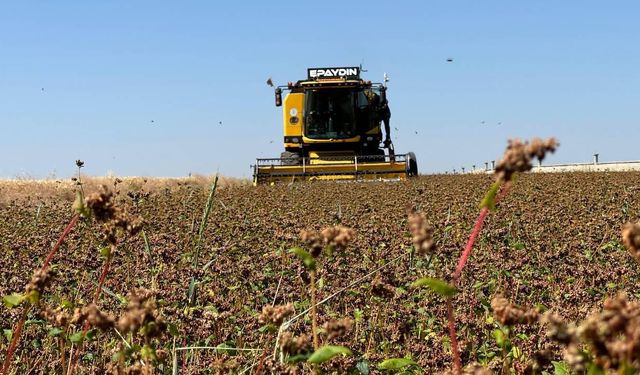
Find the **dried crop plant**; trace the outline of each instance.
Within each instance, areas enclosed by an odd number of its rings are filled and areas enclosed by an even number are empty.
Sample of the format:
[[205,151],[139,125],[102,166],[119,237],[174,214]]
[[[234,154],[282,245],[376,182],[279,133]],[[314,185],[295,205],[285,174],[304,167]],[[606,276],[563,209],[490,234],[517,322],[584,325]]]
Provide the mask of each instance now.
[[[530,171],[533,167],[532,160],[537,159],[542,161],[548,153],[554,153],[559,144],[554,138],[543,140],[535,138],[528,142],[523,142],[517,139],[509,140],[506,150],[502,158],[498,163],[495,170],[495,181],[486,194],[480,205],[480,211],[474,225],[465,247],[459,259],[450,283],[444,280],[428,277],[420,279],[413,283],[414,287],[428,287],[445,299],[448,319],[448,325],[453,361],[453,367],[456,374],[462,374],[462,366],[456,330],[453,301],[453,297],[457,294],[461,274],[469,258],[474,245],[482,229],[484,222],[490,211],[495,210],[497,204],[508,192],[517,173]],[[426,253],[432,246],[432,230],[429,230],[423,219],[411,214],[409,218],[410,227],[413,237],[414,247],[417,252]]]
[[[27,285],[23,294],[16,293],[3,297],[3,302],[10,308],[15,307],[23,302],[28,302],[29,306],[23,308],[22,314],[13,331],[13,335],[3,362],[1,374],[6,375],[10,368],[14,353],[19,343],[26,319],[31,309],[40,307],[40,298],[52,275],[49,265],[60,248],[61,245],[74,228],[78,222],[82,213],[77,208],[75,203],[74,206],[75,213],[67,224],[57,241],[46,257],[40,269],[35,270],[31,280]],[[76,160],[76,164],[78,177],[74,179],[79,187],[77,191],[76,203],[78,202],[82,203],[84,199],[84,192],[82,188],[80,169],[84,166],[84,162],[80,160]]]
[[[304,361],[312,364],[313,372],[317,374],[319,365],[339,355],[351,355],[351,351],[347,347],[328,345],[320,346],[318,324],[318,308],[316,284],[317,274],[321,267],[323,257],[331,256],[336,251],[343,251],[354,238],[354,230],[340,225],[328,227],[319,232],[308,230],[301,231],[300,238],[308,251],[300,247],[292,248],[289,252],[299,257],[309,275],[310,314],[311,312],[313,353],[306,344],[306,336],[293,337],[289,332],[283,332],[284,325],[280,325],[278,340],[282,355],[288,355],[288,362],[295,364]],[[344,321],[331,323],[324,328],[328,337],[334,338],[341,331],[346,331],[348,323]]]

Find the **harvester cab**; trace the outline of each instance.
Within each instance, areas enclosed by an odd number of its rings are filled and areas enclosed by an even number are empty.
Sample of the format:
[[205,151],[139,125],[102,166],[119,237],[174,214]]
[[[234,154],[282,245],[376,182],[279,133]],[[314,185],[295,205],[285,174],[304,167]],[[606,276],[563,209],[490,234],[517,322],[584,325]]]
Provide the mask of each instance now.
[[[307,70],[307,79],[275,88],[275,106],[283,107],[284,139],[284,151],[280,158],[258,159],[253,167],[254,184],[311,180],[401,180],[418,174],[416,159],[414,153],[396,154],[390,135],[390,112],[387,98],[386,75],[383,83],[374,83],[360,79],[360,67],[312,68]],[[283,100],[283,91],[288,92]],[[385,129],[383,138],[382,123]]]

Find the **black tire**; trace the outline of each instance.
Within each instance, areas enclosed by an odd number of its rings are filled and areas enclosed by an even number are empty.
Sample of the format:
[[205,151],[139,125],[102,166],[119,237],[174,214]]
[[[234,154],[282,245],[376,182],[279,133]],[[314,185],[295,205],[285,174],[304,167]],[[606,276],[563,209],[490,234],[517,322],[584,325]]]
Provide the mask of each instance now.
[[299,153],[286,151],[281,153],[281,165],[288,166],[300,165],[301,163],[300,155],[298,154]]
[[409,152],[406,156],[407,169],[407,173],[409,177],[416,177],[418,176],[418,172],[417,161],[414,153],[413,152]]

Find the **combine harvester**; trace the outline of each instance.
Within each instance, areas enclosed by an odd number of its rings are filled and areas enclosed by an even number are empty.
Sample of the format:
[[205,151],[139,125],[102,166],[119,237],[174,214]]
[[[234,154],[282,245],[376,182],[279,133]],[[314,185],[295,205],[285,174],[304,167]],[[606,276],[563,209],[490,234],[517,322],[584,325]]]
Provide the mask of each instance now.
[[[318,180],[399,180],[418,175],[417,162],[414,153],[395,154],[390,135],[390,114],[386,93],[388,80],[385,73],[384,83],[374,83],[360,79],[360,67],[339,68],[308,68],[307,79],[275,88],[275,105],[283,107],[284,133],[284,150],[280,158],[258,159],[253,167],[253,185],[283,182]],[[381,126],[383,122],[385,127],[385,138],[383,142]],[[282,90],[290,90],[283,102]]]

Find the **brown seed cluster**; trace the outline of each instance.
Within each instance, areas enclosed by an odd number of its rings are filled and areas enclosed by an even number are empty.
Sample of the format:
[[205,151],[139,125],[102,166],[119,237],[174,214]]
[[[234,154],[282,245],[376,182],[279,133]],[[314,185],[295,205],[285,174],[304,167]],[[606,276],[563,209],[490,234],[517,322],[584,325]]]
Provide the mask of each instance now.
[[395,296],[396,290],[394,286],[389,284],[382,279],[378,275],[371,281],[372,294],[379,297],[386,298],[391,298]]
[[353,325],[353,320],[349,318],[345,318],[340,320],[333,320],[326,322],[323,326],[328,340],[332,340],[336,338],[341,337],[347,334],[351,329]]
[[625,224],[622,231],[622,237],[623,243],[627,250],[633,258],[640,262],[640,222],[634,224],[630,223]]
[[588,363],[588,359],[584,352],[581,349],[580,339],[576,327],[567,323],[558,315],[549,311],[542,316],[541,321],[544,324],[548,325],[546,336],[556,342],[565,346],[564,355],[565,360],[570,367],[577,371],[584,371]]
[[624,294],[620,294],[615,298],[605,300],[603,311],[587,318],[580,326],[578,330],[581,337],[589,346],[594,357],[594,362],[605,369],[617,369],[624,363],[632,364],[636,366],[640,365],[640,304],[633,302],[628,302]]
[[307,247],[314,258],[319,256],[325,245],[333,249],[341,250],[345,249],[354,237],[354,232],[352,229],[339,225],[323,229],[320,233],[310,230],[302,230],[300,233],[300,239]]
[[83,324],[86,320],[91,326],[98,328],[103,331],[105,331],[113,327],[115,323],[115,318],[112,316],[99,310],[95,304],[92,303],[82,308],[77,308],[71,321],[73,323]]
[[41,316],[46,320],[52,325],[58,327],[65,327],[68,325],[72,318],[67,311],[62,308],[58,308],[54,309],[49,306],[43,306],[40,311]]
[[591,315],[576,328],[569,325],[556,315],[549,313],[545,314],[542,321],[549,325],[547,336],[565,346],[565,360],[575,371],[584,371],[589,363],[589,358],[582,348],[585,343],[595,364],[606,370],[617,370],[626,364],[636,368],[640,367],[640,304],[636,302],[629,302],[624,294],[619,294],[618,296],[605,301],[603,311]]
[[328,227],[322,230],[321,234],[324,240],[325,244],[334,248],[338,250],[342,250],[348,246],[348,245],[353,239],[355,233],[352,229],[345,227],[341,225],[336,225],[338,226]]
[[44,289],[49,283],[52,275],[51,269],[47,268],[46,270],[38,269],[34,272],[29,282],[25,287],[25,291],[27,295],[31,294],[33,292],[37,292],[39,296]]
[[282,352],[290,356],[307,353],[311,351],[313,347],[310,337],[307,335],[293,336],[292,332],[286,332],[281,335],[280,340],[280,347]]
[[519,306],[512,304],[505,298],[499,295],[492,298],[491,305],[495,316],[500,323],[504,325],[527,324],[532,324],[538,320],[539,314],[537,310],[533,309],[524,309]]
[[434,228],[427,220],[423,213],[411,212],[408,217],[408,221],[414,247],[419,256],[423,256],[435,250],[435,243],[433,238]]
[[230,359],[226,356],[222,356],[213,360],[211,364],[211,368],[215,370],[215,374],[223,375],[235,373],[240,365],[235,359]]
[[532,169],[532,159],[535,158],[542,161],[548,152],[554,153],[559,144],[555,138],[550,138],[544,141],[538,138],[534,138],[529,142],[523,142],[518,139],[513,139],[509,140],[507,148],[502,158],[496,166],[495,172],[498,179],[505,182],[510,181],[514,173],[519,172],[525,172]]
[[465,375],[492,375],[493,373],[488,369],[484,367],[478,363],[473,363],[468,365],[464,368],[463,373]]
[[141,331],[142,335],[148,338],[157,337],[165,330],[166,326],[163,319],[158,315],[154,294],[148,290],[140,288],[133,291],[129,294],[129,302],[125,313],[118,319],[117,326],[120,331],[124,333]]
[[116,206],[113,201],[113,193],[109,191],[103,185],[103,191],[99,193],[93,193],[85,199],[85,204],[91,211],[97,222],[103,223],[103,235],[105,240],[114,246],[117,242],[117,234],[119,228],[128,236],[132,236],[138,233],[142,228],[144,221],[141,217],[130,215],[127,211]]
[[282,324],[285,319],[292,315],[295,311],[293,304],[289,303],[285,305],[275,306],[264,306],[262,312],[257,320],[262,324],[272,324],[278,326]]
[[300,237],[302,241],[307,247],[309,249],[310,253],[314,258],[319,256],[322,252],[323,244],[321,236],[317,232],[309,230],[305,230],[303,229],[300,233]]
[[157,373],[152,366],[144,364],[137,362],[123,369],[119,366],[117,364],[113,363],[108,366],[107,373],[113,375],[152,375]]

